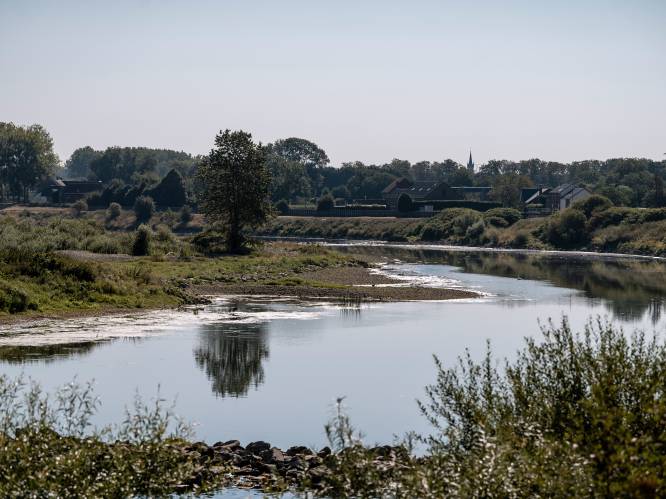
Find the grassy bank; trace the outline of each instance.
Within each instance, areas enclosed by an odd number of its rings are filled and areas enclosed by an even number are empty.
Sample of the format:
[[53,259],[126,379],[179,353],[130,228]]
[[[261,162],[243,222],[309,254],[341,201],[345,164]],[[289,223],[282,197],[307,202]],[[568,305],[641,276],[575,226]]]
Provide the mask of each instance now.
[[482,213],[466,209],[448,209],[429,219],[277,217],[262,229],[261,234],[288,237],[311,237],[337,239],[358,239],[403,242],[421,242],[503,248],[578,250],[661,256],[666,255],[666,208],[647,209],[614,207],[606,203],[594,204],[594,197],[592,202],[582,203],[550,217],[542,218],[522,219],[519,211],[508,209],[497,209]]

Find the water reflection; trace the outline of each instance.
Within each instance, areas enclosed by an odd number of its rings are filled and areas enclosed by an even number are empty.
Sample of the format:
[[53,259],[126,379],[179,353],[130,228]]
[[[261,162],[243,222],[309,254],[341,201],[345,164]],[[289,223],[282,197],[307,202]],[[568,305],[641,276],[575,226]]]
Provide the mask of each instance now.
[[401,247],[355,245],[340,248],[353,253],[398,260],[408,263],[442,264],[457,267],[464,273],[481,274],[549,282],[554,286],[579,290],[592,304],[600,300],[616,319],[634,321],[647,317],[654,325],[660,320],[663,306],[666,299],[666,266],[663,262],[654,260],[616,259],[572,254],[531,254],[508,252],[495,252],[448,250]]
[[88,354],[93,350],[105,342],[83,342],[79,343],[26,346],[0,346],[0,361],[12,364],[21,364],[33,362],[43,362],[48,363]]
[[269,357],[266,323],[255,323],[253,324],[234,324],[202,325],[200,331],[198,344],[194,350],[194,357],[197,365],[206,375],[211,382],[213,394],[222,397],[232,396],[241,397],[246,395],[251,387],[258,388],[264,381],[263,361]]

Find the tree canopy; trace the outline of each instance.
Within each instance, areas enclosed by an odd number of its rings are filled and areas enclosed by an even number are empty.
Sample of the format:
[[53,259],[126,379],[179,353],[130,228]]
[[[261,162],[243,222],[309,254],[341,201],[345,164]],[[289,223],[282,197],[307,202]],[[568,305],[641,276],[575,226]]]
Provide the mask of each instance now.
[[200,208],[208,218],[223,225],[226,231],[228,251],[237,252],[243,248],[245,242],[244,229],[256,226],[265,221],[270,213],[269,190],[270,178],[265,162],[265,149],[260,145],[253,142],[251,134],[243,131],[232,131],[228,129],[216,135],[215,146],[203,160],[198,171],[199,182],[202,188],[199,196]]
[[29,190],[37,186],[43,178],[54,173],[59,165],[59,160],[53,149],[53,140],[45,128],[37,124],[25,127],[9,123],[0,122],[0,199],[11,197],[27,201]]

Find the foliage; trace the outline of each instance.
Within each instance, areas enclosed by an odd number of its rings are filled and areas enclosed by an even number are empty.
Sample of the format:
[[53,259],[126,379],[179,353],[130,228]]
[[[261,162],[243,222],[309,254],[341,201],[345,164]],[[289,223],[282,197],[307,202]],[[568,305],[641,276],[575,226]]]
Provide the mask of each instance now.
[[0,122],[0,201],[7,199],[11,196],[15,199],[21,199],[27,203],[29,189],[36,187],[39,181],[45,176],[55,173],[58,166],[59,160],[53,149],[53,142],[47,130],[40,125],[34,125],[23,127],[10,123]]
[[102,154],[101,152],[94,150],[91,146],[86,146],[75,150],[65,164],[65,172],[68,178],[88,178],[92,173],[90,169],[92,162],[99,158]]
[[588,219],[597,212],[603,211],[613,206],[613,203],[606,197],[599,195],[592,195],[585,199],[575,202],[570,208],[581,210]]
[[494,208],[485,212],[483,216],[487,220],[494,217],[500,218],[506,222],[505,226],[510,226],[512,225],[522,218],[521,212],[515,209],[509,208]]
[[279,214],[285,215],[289,212],[290,208],[288,203],[285,199],[281,199],[276,203],[275,208]]
[[136,199],[134,206],[134,210],[136,217],[137,221],[142,222],[148,221],[152,217],[155,212],[155,206],[154,202],[152,198],[147,196],[141,196]]
[[191,483],[196,463],[193,458],[182,452],[182,438],[190,436],[190,432],[158,396],[150,407],[137,396],[133,409],[127,409],[125,419],[117,427],[95,428],[90,424],[101,403],[95,396],[91,384],[80,384],[75,380],[57,390],[54,395],[45,394],[35,382],[20,377],[15,379],[0,375],[0,405],[2,412],[0,423],[0,441],[4,450],[0,455],[0,494],[4,497],[149,497],[169,495],[186,483]]
[[577,209],[569,208],[561,212],[552,216],[547,223],[546,234],[547,240],[558,247],[562,247],[566,248],[582,244],[587,240],[588,236],[586,229],[587,220],[583,212]]
[[184,183],[181,174],[176,170],[172,168],[156,187],[148,191],[147,194],[152,197],[156,204],[160,206],[179,207],[183,206],[187,202],[187,197]]
[[88,210],[88,205],[85,199],[78,199],[72,206],[72,212],[73,212],[75,216],[79,217],[84,212]]
[[429,434],[416,437],[428,447],[424,456],[416,458],[410,455],[412,435],[390,450],[391,460],[379,461],[376,456],[384,449],[363,447],[347,416],[338,413],[326,428],[332,443],[343,449],[328,460],[333,472],[324,476],[320,489],[322,495],[368,497],[656,497],[663,496],[666,485],[666,427],[662,424],[666,413],[666,346],[655,337],[639,331],[629,335],[607,322],[589,323],[582,333],[574,333],[565,318],[559,328],[550,323],[542,328],[542,340],[529,338],[514,360],[508,361],[500,368],[489,347],[486,356],[479,363],[468,353],[453,366],[447,368],[436,357],[437,381],[426,388],[427,399],[418,404],[434,430]]
[[318,200],[317,205],[317,211],[329,211],[333,209],[335,205],[333,197],[329,194],[325,194]]
[[414,204],[416,207],[421,206],[430,205],[436,210],[444,210],[456,208],[463,208],[483,212],[500,207],[502,205],[496,202],[467,200],[432,200],[430,201],[415,201]]
[[142,224],[138,228],[135,234],[134,240],[132,246],[132,255],[137,256],[145,256],[151,254],[152,238],[152,232],[149,226]]
[[191,222],[193,218],[192,210],[190,206],[188,205],[184,205],[181,209],[179,215],[179,219],[181,224],[185,225]]
[[399,212],[404,213],[409,212],[414,210],[414,204],[411,197],[407,193],[403,193],[398,197],[397,207]]
[[107,210],[107,218],[110,220],[114,220],[118,218],[121,214],[121,207],[119,203],[114,202],[109,205],[109,206]]
[[198,173],[202,187],[200,208],[211,220],[224,224],[227,232],[227,242],[229,251],[236,252],[243,248],[246,239],[244,233],[245,229],[259,225],[265,221],[270,212],[269,197],[269,175],[264,162],[265,157],[263,147],[253,143],[251,134],[241,131],[224,130],[215,137],[215,147],[203,161]]

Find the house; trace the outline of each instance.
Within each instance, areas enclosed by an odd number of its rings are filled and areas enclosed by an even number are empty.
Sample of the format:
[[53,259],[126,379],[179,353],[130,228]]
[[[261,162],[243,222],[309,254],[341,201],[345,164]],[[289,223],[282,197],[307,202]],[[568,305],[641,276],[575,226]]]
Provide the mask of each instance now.
[[569,207],[577,201],[583,200],[591,196],[592,192],[585,187],[572,184],[563,184],[554,188],[539,188],[530,196],[524,202],[525,210],[527,214],[532,216],[547,215],[563,210]]
[[447,183],[434,181],[412,181],[406,178],[402,177],[389,184],[382,192],[382,197],[389,209],[397,209],[398,198],[403,194],[408,195],[413,202],[434,200],[457,199],[462,199],[462,194],[449,186]]
[[78,180],[65,180],[58,178],[49,178],[40,193],[50,202],[60,204],[68,204],[84,198],[89,194],[93,192],[101,191],[103,187],[102,183],[98,181]]

